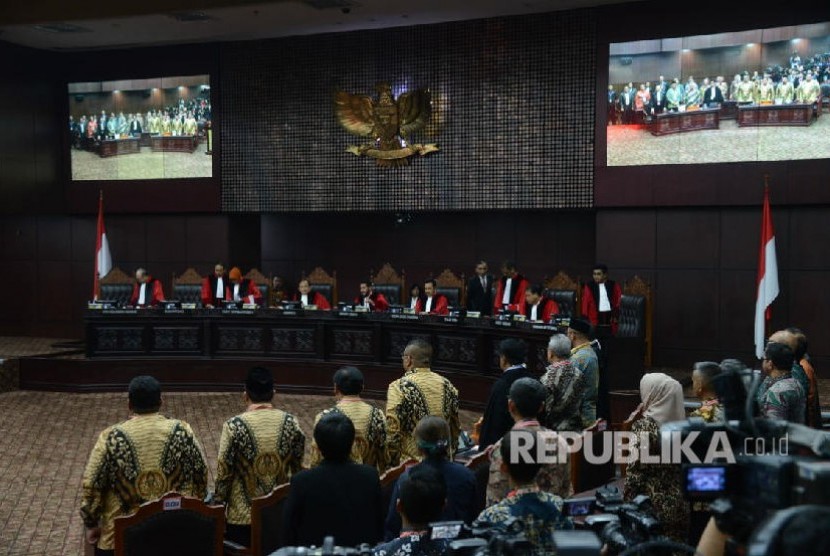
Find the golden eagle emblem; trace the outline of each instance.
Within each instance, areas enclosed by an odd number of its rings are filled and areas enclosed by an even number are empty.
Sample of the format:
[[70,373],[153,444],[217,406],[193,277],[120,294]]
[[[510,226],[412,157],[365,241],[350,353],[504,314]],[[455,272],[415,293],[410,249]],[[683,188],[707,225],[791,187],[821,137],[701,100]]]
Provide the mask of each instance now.
[[408,157],[416,154],[423,155],[439,150],[436,144],[413,144],[408,140],[411,134],[425,127],[431,115],[431,96],[429,90],[419,89],[401,94],[396,100],[388,83],[379,83],[375,86],[378,93],[377,102],[367,95],[355,95],[341,91],[335,94],[335,114],[341,125],[348,131],[357,135],[370,137],[371,141],[358,146],[352,145],[345,150],[358,156],[365,155],[375,158],[379,166],[386,167],[402,166],[408,164]]

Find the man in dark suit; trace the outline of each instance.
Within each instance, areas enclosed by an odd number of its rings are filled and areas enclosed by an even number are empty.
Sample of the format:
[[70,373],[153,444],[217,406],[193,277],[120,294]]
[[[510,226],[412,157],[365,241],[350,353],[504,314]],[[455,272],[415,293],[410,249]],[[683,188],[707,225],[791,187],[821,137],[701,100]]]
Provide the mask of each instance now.
[[491,315],[493,303],[492,296],[493,276],[488,273],[488,265],[486,261],[481,260],[476,264],[475,275],[469,280],[467,288],[467,310],[472,311],[478,311],[483,315]]
[[367,465],[353,463],[350,459],[351,448],[355,437],[355,429],[351,420],[342,412],[331,412],[320,419],[314,429],[314,439],[323,457],[323,461],[316,467],[293,476],[290,483],[290,493],[285,505],[283,519],[287,546],[321,546],[326,536],[333,536],[338,546],[356,546],[362,543],[375,544],[383,539],[383,522],[382,493],[377,470]]
[[499,366],[504,371],[497,381],[493,384],[483,417],[479,439],[479,447],[483,449],[495,443],[514,426],[514,421],[508,409],[508,395],[511,385],[520,378],[527,377],[535,378],[527,368],[525,362],[527,347],[523,341],[509,338],[501,341],[498,348],[499,358]]
[[[724,100],[722,91],[718,85],[713,82],[704,90],[703,102],[706,107],[713,108],[718,107]],[[708,84],[708,78],[703,81]]]
[[649,104],[647,109],[650,115],[653,116],[664,112],[666,107],[666,100],[665,89],[659,83],[655,88],[654,92],[651,96]]

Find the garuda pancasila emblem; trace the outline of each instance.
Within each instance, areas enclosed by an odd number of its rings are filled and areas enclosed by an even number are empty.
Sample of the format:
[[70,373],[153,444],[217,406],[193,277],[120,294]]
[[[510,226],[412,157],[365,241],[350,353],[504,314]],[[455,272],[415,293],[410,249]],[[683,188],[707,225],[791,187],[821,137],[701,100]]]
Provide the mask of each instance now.
[[416,154],[423,155],[439,150],[436,144],[413,144],[408,140],[411,134],[425,127],[431,115],[431,98],[429,90],[419,89],[404,93],[395,100],[389,83],[380,83],[375,86],[378,93],[377,102],[367,95],[355,95],[341,91],[335,94],[335,113],[339,122],[345,129],[354,134],[372,138],[368,142],[361,145],[350,145],[346,150],[357,156],[365,155],[375,158],[378,165],[384,167],[407,166],[409,157]]

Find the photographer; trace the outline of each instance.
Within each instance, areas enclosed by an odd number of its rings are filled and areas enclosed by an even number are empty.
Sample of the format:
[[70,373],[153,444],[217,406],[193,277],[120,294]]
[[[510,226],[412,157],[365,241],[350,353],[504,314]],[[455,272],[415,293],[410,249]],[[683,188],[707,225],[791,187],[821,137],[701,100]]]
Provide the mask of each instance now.
[[[639,495],[646,495],[651,499],[656,515],[663,522],[665,535],[680,542],[686,542],[689,519],[688,504],[685,500],[681,488],[681,470],[679,465],[664,463],[643,463],[638,459],[628,465],[625,478],[624,493],[626,500],[631,500]],[[663,373],[650,373],[644,375],[640,382],[641,404],[629,419],[633,421],[630,431],[637,435],[631,446],[632,454],[640,451],[639,443],[643,437],[648,439],[650,455],[660,453],[661,440],[660,426],[668,422],[685,420],[683,391],[679,382]]]
[[538,445],[544,441],[540,432],[529,430],[511,430],[500,440],[501,470],[506,473],[512,490],[504,500],[484,510],[475,522],[473,527],[500,527],[517,517],[522,521],[524,535],[534,548],[534,554],[550,554],[554,552],[552,536],[553,531],[574,529],[571,519],[562,514],[563,501],[561,497],[550,493],[540,491],[535,481],[537,474],[544,464],[537,462]]
[[399,493],[395,503],[403,525],[402,532],[397,539],[377,546],[373,552],[375,556],[439,556],[447,553],[447,541],[443,539],[431,540],[428,534],[428,524],[440,518],[447,496],[447,488],[441,473],[432,465],[419,465],[411,469],[407,475],[401,477]]

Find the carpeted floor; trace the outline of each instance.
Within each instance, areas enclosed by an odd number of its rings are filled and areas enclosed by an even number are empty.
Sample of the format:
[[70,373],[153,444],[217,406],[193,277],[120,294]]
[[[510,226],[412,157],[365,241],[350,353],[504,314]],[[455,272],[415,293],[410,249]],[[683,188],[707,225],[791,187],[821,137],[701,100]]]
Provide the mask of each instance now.
[[[58,556],[82,554],[82,523],[78,513],[82,475],[90,451],[99,432],[104,428],[128,417],[126,394],[73,394],[18,391],[0,394],[0,478],[0,555]],[[169,393],[164,395],[163,413],[189,422],[205,448],[209,463],[211,489],[215,478],[219,439],[223,421],[244,409],[240,393]],[[332,404],[332,398],[319,396],[279,395],[274,399],[277,406],[297,416],[305,433],[309,438],[316,413]],[[469,430],[479,414],[461,411],[462,427]]]

